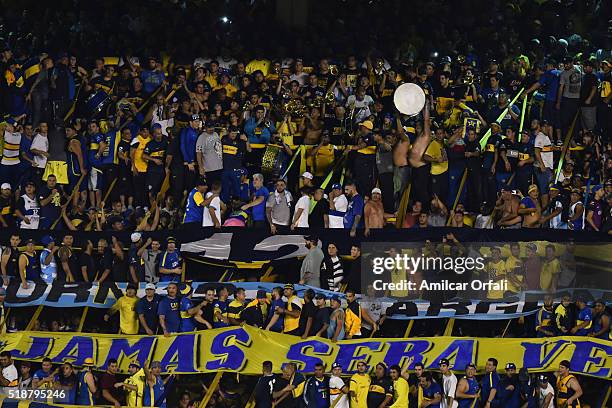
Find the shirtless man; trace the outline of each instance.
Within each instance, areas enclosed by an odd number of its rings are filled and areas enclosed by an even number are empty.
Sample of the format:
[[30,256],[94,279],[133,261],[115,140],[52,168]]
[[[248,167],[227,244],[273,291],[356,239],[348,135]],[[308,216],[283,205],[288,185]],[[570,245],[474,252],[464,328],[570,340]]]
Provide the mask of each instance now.
[[520,202],[519,198],[507,187],[503,187],[501,197],[497,200],[495,210],[497,211],[501,211],[502,216],[498,222],[498,225],[504,228],[519,228],[521,223],[522,218],[518,213]]
[[520,203],[520,207],[518,211],[518,214],[523,216],[523,227],[528,228],[534,228],[539,227],[541,214],[542,213],[539,198],[539,191],[537,185],[533,184],[528,187],[528,196],[523,198]]
[[321,114],[319,108],[313,107],[310,112],[310,114],[306,114],[303,121],[300,131],[304,134],[304,145],[318,145],[320,142],[321,134],[323,127],[323,122],[321,119]]
[[372,228],[383,228],[385,223],[385,219],[393,215],[384,212],[383,205],[381,199],[381,190],[378,188],[374,188],[371,193],[372,193],[372,198],[368,200],[364,207],[365,225],[365,230],[364,232],[365,236],[369,236],[370,230]]
[[417,168],[426,165],[426,163],[423,159],[424,152],[425,152],[431,141],[431,134],[430,121],[429,106],[426,102],[423,112],[423,130],[416,139],[414,144],[410,150],[409,155],[409,162],[412,167]]
[[398,128],[396,132],[397,136],[395,145],[393,147],[394,181],[394,193],[397,199],[398,194],[402,193],[408,183],[410,176],[410,167],[408,164],[408,156],[410,148],[410,141],[404,131],[398,117]]

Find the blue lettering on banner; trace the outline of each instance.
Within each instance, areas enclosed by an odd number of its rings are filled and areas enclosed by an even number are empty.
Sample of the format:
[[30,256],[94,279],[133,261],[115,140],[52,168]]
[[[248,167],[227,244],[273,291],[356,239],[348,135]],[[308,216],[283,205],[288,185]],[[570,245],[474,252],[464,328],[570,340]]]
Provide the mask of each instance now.
[[73,336],[61,352],[51,359],[55,363],[62,363],[67,360],[78,366],[82,366],[86,358],[94,358],[94,343],[95,339],[91,337],[79,336]]
[[330,355],[333,350],[331,346],[321,341],[315,340],[308,340],[290,345],[286,355],[286,359],[297,364],[299,371],[313,372],[316,364],[324,361],[319,357],[307,355],[307,352],[312,351],[314,354],[322,357]]
[[112,340],[106,360],[101,368],[106,369],[109,359],[113,358],[120,362],[124,355],[132,361],[137,360],[142,367],[147,360],[155,341],[155,337],[142,337],[131,346],[129,340],[124,338],[112,339]]
[[[523,356],[523,367],[527,368],[540,369],[548,368],[550,362],[570,344],[570,342],[565,340],[556,340],[553,342],[535,343],[523,342],[521,344],[525,349]],[[547,350],[550,346],[552,346],[552,350],[548,351]]]
[[175,367],[177,371],[188,373],[197,372],[194,362],[194,344],[196,344],[195,334],[189,334],[187,335],[178,335],[174,340],[167,350],[160,362],[162,367],[162,371],[168,371],[168,367]]
[[10,350],[11,354],[13,358],[22,359],[35,359],[40,358],[46,356],[48,350],[50,346],[52,338],[46,337],[40,337],[30,337],[32,340],[30,347],[26,353],[22,353],[18,350]]
[[[250,346],[251,340],[250,336],[243,328],[239,328],[225,331],[216,335],[212,342],[210,350],[212,355],[222,358],[213,359],[206,363],[207,370],[234,370],[238,371],[242,369],[246,363],[245,353],[238,345],[246,347]],[[236,343],[236,345],[230,343]]]
[[367,342],[344,344],[339,344],[339,349],[336,360],[342,367],[345,372],[349,373],[356,372],[356,363],[360,361],[369,362],[370,356],[366,353],[355,355],[356,352],[361,352],[361,349],[366,348],[372,351],[379,351],[383,348],[383,343],[379,341],[365,341]]
[[475,358],[475,351],[476,341],[472,339],[470,340],[454,340],[449,345],[442,353],[433,360],[427,368],[430,369],[437,369],[439,366],[438,362],[442,359],[448,359],[455,370],[464,370],[467,365],[474,362]]
[[384,360],[385,364],[389,367],[393,365],[402,365],[403,360],[413,357],[414,359],[410,367],[406,367],[409,369],[413,367],[417,362],[422,362],[424,358],[423,354],[429,349],[432,344],[426,340],[412,340],[410,341],[391,341],[387,342],[388,350]]
[[606,378],[610,378],[611,374],[610,369],[602,367],[608,358],[612,358],[612,346],[603,345],[587,341],[577,341],[572,344],[575,348],[570,363],[573,371],[581,372],[600,377]]

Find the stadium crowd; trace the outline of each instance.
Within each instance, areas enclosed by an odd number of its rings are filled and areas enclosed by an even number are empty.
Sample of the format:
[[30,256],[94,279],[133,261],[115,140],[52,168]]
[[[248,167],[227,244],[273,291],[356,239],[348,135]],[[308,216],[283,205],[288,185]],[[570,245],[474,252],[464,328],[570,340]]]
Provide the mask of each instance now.
[[[492,2],[478,19],[472,12],[478,2],[467,0],[446,5],[428,1],[412,26],[396,17],[409,14],[402,2],[343,2],[310,11],[314,23],[305,39],[272,23],[270,4],[256,1],[250,15],[237,9],[227,18],[212,4],[205,12],[190,2],[158,2],[141,15],[140,2],[78,2],[78,12],[59,3],[56,10],[4,10],[0,64],[0,228],[15,230],[1,255],[3,285],[14,279],[26,290],[33,282],[130,282],[123,296],[99,321],[95,330],[107,332],[117,315],[121,334],[169,334],[244,324],[303,337],[318,336],[334,341],[371,336],[396,336],[397,331],[376,298],[358,297],[359,247],[351,249],[352,262],[344,265],[334,244],[320,250],[315,236],[307,238],[309,250],[297,282],[346,293],[329,297],[310,290],[299,300],[291,283],[248,299],[243,288],[230,294],[224,284],[207,292],[204,300],[193,299],[193,288],[184,280],[179,243],[170,236],[163,242],[147,237],[146,232],[206,227],[244,227],[265,229],[274,234],[302,228],[345,228],[353,236],[382,228],[418,228],[441,227],[582,229],[610,234],[612,223],[612,63],[607,2]],[[258,406],[295,407],[432,407],[536,407],[577,406],[583,390],[568,361],[561,364],[558,377],[520,373],[509,363],[503,376],[497,377],[497,361],[490,359],[481,382],[470,365],[459,381],[446,360],[439,361],[440,375],[424,371],[417,361],[400,367],[360,363],[347,384],[342,378],[342,366],[320,367],[307,379],[291,363],[281,368],[265,362],[255,392]],[[160,376],[160,362],[133,363],[127,376],[111,360],[102,374],[88,361],[80,370],[66,362],[55,369],[50,361],[16,363],[6,351],[0,353],[0,387],[63,389],[67,395],[59,403],[164,406],[171,376]],[[578,335],[610,340],[610,317],[603,300],[587,306],[583,297],[565,298],[556,306],[548,296],[532,325],[523,331],[531,336]],[[541,257],[534,252],[525,260],[492,258],[492,270],[511,276],[522,262],[513,284],[520,288],[554,290],[564,276],[554,254]],[[417,83],[426,94],[426,107],[420,115],[408,118],[394,109],[394,89],[407,82]],[[208,407],[244,407],[233,379],[224,378]],[[73,233],[81,231],[133,232],[129,243],[103,238],[74,249]],[[37,323],[33,330],[74,331],[78,324],[69,315]],[[39,241],[27,240],[22,251],[20,230],[54,230]],[[171,404],[181,407],[197,406],[193,393],[184,392]],[[410,156],[416,140],[432,137],[422,156]],[[14,314],[4,323],[9,330],[21,330]],[[354,7],[355,18],[344,21],[345,7]],[[571,7],[579,7],[585,18],[572,18]],[[138,299],[136,288],[146,281],[145,296]],[[167,283],[167,294],[159,295],[158,282]],[[267,47],[270,37],[287,44]],[[0,288],[3,321],[5,288]],[[591,38],[577,26],[593,28]]]
[[[31,38],[12,35],[2,51],[2,158],[0,162],[0,225],[10,228],[100,231],[130,229],[140,231],[181,228],[181,224],[208,227],[230,226],[264,228],[274,233],[297,228],[346,228],[355,233],[392,225],[403,228],[442,226],[489,228],[543,228],[610,231],[612,194],[612,147],[610,143],[611,63],[607,54],[574,34],[566,39],[533,41],[527,46],[496,52],[475,50],[469,38],[460,40],[454,55],[387,55],[371,47],[355,54],[345,49],[340,55],[242,58],[192,55],[188,63],[183,55],[121,53],[112,57],[46,49]],[[402,116],[393,106],[394,89],[405,82],[417,83],[426,94],[428,118]],[[409,158],[416,138],[433,137],[422,156]],[[509,33],[511,40],[518,41],[517,33]]]

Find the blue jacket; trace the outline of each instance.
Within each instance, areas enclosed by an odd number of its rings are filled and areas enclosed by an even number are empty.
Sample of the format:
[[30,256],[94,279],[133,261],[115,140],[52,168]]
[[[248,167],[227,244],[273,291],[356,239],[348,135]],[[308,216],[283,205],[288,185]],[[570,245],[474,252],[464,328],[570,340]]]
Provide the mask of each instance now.
[[196,130],[191,127],[188,127],[181,130],[180,139],[180,146],[184,161],[188,163],[196,163],[196,143],[199,135]]
[[264,125],[256,126],[257,122],[256,118],[252,117],[246,121],[244,126],[244,130],[248,138],[249,143],[262,144],[266,144],[270,142],[272,134],[275,132],[275,128],[272,123],[269,127]]

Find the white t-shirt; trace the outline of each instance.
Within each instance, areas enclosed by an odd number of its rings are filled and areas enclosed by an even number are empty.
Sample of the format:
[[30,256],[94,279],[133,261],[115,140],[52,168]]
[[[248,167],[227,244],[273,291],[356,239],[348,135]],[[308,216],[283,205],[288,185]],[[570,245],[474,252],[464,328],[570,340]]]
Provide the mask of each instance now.
[[[535,148],[540,148],[547,147],[551,146],[551,142],[548,136],[541,132],[537,133],[534,144]],[[551,151],[547,152],[541,151],[540,154],[545,167],[553,170],[554,165],[553,158],[553,152]],[[537,162],[534,164],[538,168]]]
[[[549,382],[546,389],[542,389],[541,387],[537,388],[539,389],[539,406],[545,408],[554,408],[554,390],[551,384]],[[550,401],[548,406],[544,407],[542,406],[542,402],[543,404],[545,398],[548,394],[552,394],[553,396]]]
[[[456,376],[452,372],[450,376],[443,375],[443,394],[440,405],[440,408],[458,408],[458,402],[455,397],[456,389],[458,381]],[[448,406],[446,399],[447,396],[453,397],[453,402],[451,406]]]
[[[209,205],[204,207],[203,216],[203,222],[202,227],[210,227],[215,225],[210,214],[209,209],[214,209],[215,214],[219,222],[221,222],[221,201],[219,195],[211,200]],[[205,197],[207,200],[214,193],[208,192]]]
[[[335,197],[333,201],[336,211],[344,213],[348,210],[348,201],[345,195],[343,193],[342,195]],[[342,229],[344,226],[343,219],[344,215],[332,215],[330,212],[329,217],[329,228],[338,228]]]
[[349,408],[349,400],[348,395],[341,392],[333,391],[331,390],[340,390],[347,385],[343,381],[340,377],[331,375],[329,383],[330,393],[330,406],[334,406],[334,401],[340,397],[340,401],[335,405],[335,408]]
[[297,223],[297,227],[302,228],[308,228],[309,226],[308,220],[310,205],[310,197],[306,195],[301,197],[297,202],[295,208],[295,212],[297,212],[299,208],[303,209],[303,210]]
[[[34,138],[30,149],[35,149],[41,151],[48,152],[49,146],[48,138],[45,136],[40,135],[42,134],[37,134]],[[36,163],[38,168],[46,168],[47,158],[44,156],[35,154],[33,157],[34,162]]]

